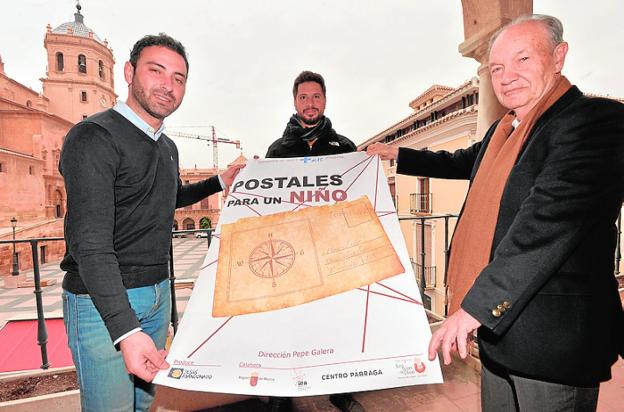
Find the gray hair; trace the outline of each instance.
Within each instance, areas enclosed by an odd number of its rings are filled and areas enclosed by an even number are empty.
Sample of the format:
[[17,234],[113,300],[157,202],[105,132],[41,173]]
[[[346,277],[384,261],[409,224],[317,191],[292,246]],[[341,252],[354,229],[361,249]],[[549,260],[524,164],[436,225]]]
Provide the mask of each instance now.
[[543,25],[543,26],[548,32],[550,37],[551,49],[553,50],[558,45],[563,42],[563,26],[560,20],[552,16],[540,14],[534,14],[530,15],[524,15],[516,18],[502,27],[495,33],[492,36],[489,43],[488,52],[488,56],[491,51],[492,46],[495,41],[504,31],[510,27],[524,22],[535,21]]

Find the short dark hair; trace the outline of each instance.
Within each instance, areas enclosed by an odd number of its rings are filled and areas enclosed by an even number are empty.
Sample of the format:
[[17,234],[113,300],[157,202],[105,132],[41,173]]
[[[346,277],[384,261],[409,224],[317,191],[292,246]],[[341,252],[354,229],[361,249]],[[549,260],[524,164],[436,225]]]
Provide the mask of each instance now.
[[182,56],[185,62],[187,71],[188,73],[189,65],[185,48],[181,43],[168,35],[162,32],[157,35],[146,35],[137,41],[132,48],[130,55],[130,63],[136,70],[136,65],[142,50],[147,47],[156,46],[160,46],[165,47],[177,53]]
[[326,90],[325,83],[323,78],[320,74],[309,71],[302,71],[296,78],[294,82],[293,89],[293,96],[295,97],[297,96],[298,88],[299,84],[306,82],[314,82],[318,83],[321,87],[324,96],[326,94]]

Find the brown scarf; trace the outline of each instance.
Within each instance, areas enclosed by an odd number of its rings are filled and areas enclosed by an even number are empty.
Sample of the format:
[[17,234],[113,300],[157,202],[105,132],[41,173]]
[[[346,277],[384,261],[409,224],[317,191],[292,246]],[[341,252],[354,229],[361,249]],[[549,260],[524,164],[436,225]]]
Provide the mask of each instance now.
[[548,93],[544,95],[536,105],[513,131],[512,122],[515,117],[513,110],[505,114],[495,129],[478,170],[467,195],[463,213],[454,232],[449,263],[448,277],[449,315],[460,309],[460,304],[476,278],[489,262],[494,234],[497,222],[502,194],[511,170],[514,165],[527,138],[536,121],[550,107],[572,86],[564,76],[560,76]]

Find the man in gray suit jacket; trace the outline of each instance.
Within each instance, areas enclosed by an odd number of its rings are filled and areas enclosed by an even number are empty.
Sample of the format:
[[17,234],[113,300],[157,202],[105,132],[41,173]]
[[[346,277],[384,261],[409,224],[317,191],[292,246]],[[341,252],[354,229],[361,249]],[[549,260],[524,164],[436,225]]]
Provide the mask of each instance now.
[[[491,42],[489,65],[494,91],[500,103],[510,111],[490,128],[481,142],[455,153],[420,151],[375,143],[367,148],[368,154],[379,154],[382,159],[397,159],[397,173],[441,178],[470,179],[471,185],[453,239],[449,270],[453,267],[454,254],[461,260],[461,251],[479,247],[474,240],[483,236],[478,225],[470,226],[465,221],[491,213],[493,222],[485,260],[468,283],[456,309],[432,337],[428,355],[433,360],[439,347],[446,365],[451,362],[451,352],[458,351],[462,358],[466,357],[469,338],[477,328],[482,366],[482,406],[484,411],[517,410],[595,410],[600,382],[610,380],[611,366],[624,352],[624,315],[614,275],[614,255],[617,233],[615,222],[622,206],[624,183],[624,105],[612,100],[586,97],[560,74],[569,45],[562,40],[563,29],[560,20],[550,16],[534,15],[518,18],[495,34]],[[478,197],[489,196],[482,188],[501,178],[500,192],[490,204],[473,195],[480,190]],[[495,168],[507,145],[520,138],[506,170]],[[466,276],[466,266],[454,266],[457,277]],[[487,211],[475,206],[489,204]]]

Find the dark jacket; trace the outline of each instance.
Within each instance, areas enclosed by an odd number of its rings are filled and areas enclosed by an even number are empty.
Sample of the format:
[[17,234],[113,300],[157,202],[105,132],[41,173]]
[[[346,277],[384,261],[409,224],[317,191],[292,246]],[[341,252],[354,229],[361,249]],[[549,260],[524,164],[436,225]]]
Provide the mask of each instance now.
[[301,138],[299,132],[301,127],[293,123],[293,118],[291,118],[284,131],[283,136],[272,143],[266,153],[266,158],[281,158],[332,155],[337,154],[347,153],[356,151],[356,146],[352,141],[345,137],[336,133],[327,117],[328,127],[320,133],[314,145],[310,148],[307,142]]
[[[622,205],[624,185],[624,105],[612,100],[586,97],[574,86],[538,119],[507,181],[503,194],[492,246],[491,261],[480,274],[462,302],[462,308],[482,323],[478,333],[481,359],[486,366],[493,369],[500,368],[522,376],[579,386],[592,386],[610,378],[610,367],[624,351],[624,315],[614,276],[614,255],[617,233],[615,222]],[[398,173],[445,178],[473,179],[494,130],[494,124],[482,141],[466,149],[450,153],[400,149],[397,168]],[[496,318],[492,310],[506,300],[512,307]]]
[[175,144],[164,134],[155,142],[120,114],[111,109],[97,114],[74,126],[67,135],[61,154],[59,169],[64,178],[67,195],[67,212],[65,219],[66,254],[60,266],[66,272],[62,287],[73,293],[90,295],[107,327],[113,341],[139,325],[135,315],[129,304],[125,289],[153,285],[167,278],[172,226],[175,208],[192,204],[221,189],[217,176],[192,185],[183,186],[179,178],[178,153]]

